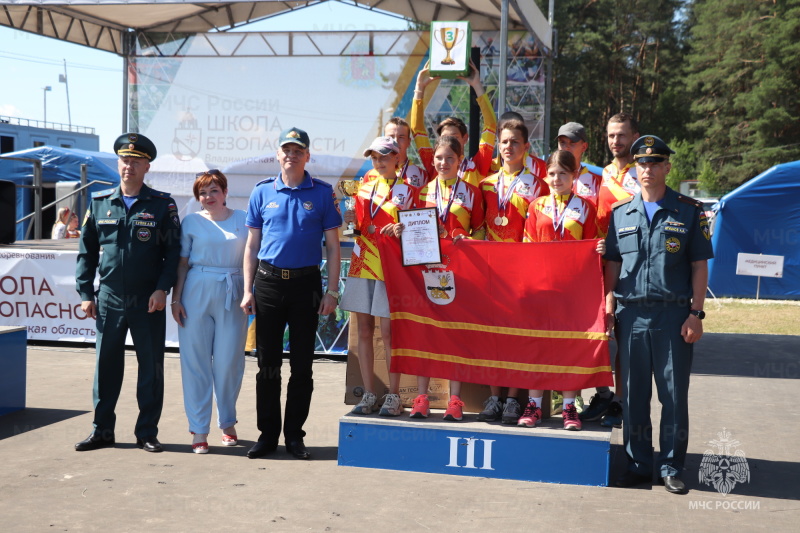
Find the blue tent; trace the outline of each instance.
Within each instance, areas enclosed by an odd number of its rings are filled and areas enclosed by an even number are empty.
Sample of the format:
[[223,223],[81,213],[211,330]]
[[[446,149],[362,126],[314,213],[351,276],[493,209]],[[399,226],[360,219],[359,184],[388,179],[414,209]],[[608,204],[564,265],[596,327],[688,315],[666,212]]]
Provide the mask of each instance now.
[[[11,181],[18,185],[33,185],[33,166],[30,162],[6,159],[10,157],[32,159],[39,159],[42,163],[42,183],[51,183],[69,181],[80,182],[80,164],[87,164],[87,181],[100,180],[112,183],[114,185],[94,184],[88,189],[90,193],[116,186],[119,182],[119,175],[117,171],[117,156],[113,154],[47,146],[43,146],[4,154],[0,158],[0,179]],[[32,189],[17,187],[16,203],[18,219],[32,212],[34,207]],[[21,240],[25,238],[25,233],[30,221],[17,225],[16,239]],[[49,237],[49,230],[45,234]]]
[[800,160],[775,166],[749,181],[721,198],[716,208],[712,241],[715,257],[710,263],[709,287],[716,296],[755,297],[758,277],[735,274],[738,253],[774,255],[784,256],[783,278],[761,278],[760,295],[765,298],[782,299],[800,299],[800,200]]

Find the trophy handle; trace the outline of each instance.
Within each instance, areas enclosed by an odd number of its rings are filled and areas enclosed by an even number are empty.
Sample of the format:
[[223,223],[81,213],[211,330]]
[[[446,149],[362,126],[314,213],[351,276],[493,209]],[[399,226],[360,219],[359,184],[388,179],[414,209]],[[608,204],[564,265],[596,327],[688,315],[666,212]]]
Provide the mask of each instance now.
[[466,32],[463,31],[458,28],[455,28],[456,34],[455,42],[454,46],[456,46],[462,42],[466,36]]
[[438,44],[444,46],[443,40],[441,36],[440,37],[440,32],[444,30],[440,29],[439,32],[433,32],[434,38]]

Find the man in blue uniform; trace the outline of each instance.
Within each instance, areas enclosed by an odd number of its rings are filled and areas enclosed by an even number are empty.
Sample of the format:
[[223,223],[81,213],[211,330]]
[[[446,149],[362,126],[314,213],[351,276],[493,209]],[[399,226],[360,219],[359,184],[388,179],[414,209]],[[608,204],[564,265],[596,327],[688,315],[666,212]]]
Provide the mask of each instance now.
[[[93,194],[83,225],[77,262],[76,285],[82,301],[81,307],[88,317],[96,320],[97,336],[96,340],[97,364],[94,382],[94,431],[89,437],[75,445],[76,450],[85,451],[115,445],[115,408],[123,381],[126,334],[130,330],[139,365],[137,391],[139,414],[134,431],[138,447],[150,452],[163,451],[157,436],[163,401],[163,368],[166,322],[165,306],[167,294],[175,282],[180,250],[180,227],[176,205],[168,194],[144,186],[144,178],[157,151],[150,139],[135,133],[126,133],[116,140],[114,149],[119,157],[120,186]],[[100,279],[99,290],[95,291],[94,278],[99,269]]]
[[686,493],[686,488],[680,478],[684,465],[688,441],[688,392],[694,343],[703,335],[703,307],[708,277],[707,260],[713,257],[708,222],[701,204],[670,189],[665,181],[670,169],[669,157],[673,152],[658,136],[642,135],[631,147],[642,192],[614,204],[606,245],[605,259],[606,307],[610,333],[616,317],[616,335],[621,363],[621,376],[625,390],[623,410],[623,440],[629,462],[626,474],[615,482],[616,487],[629,487],[652,482],[653,457],[650,409],[653,375],[662,407],[657,465],[660,481],[671,493]]
[[[284,331],[288,323],[289,331],[291,377],[288,382],[283,433],[287,452],[300,459],[310,459],[310,454],[305,445],[303,426],[308,416],[313,387],[312,368],[318,316],[332,313],[338,304],[338,286],[340,266],[338,231],[342,220],[332,187],[324,182],[313,178],[304,169],[309,160],[309,137],[305,131],[293,128],[281,132],[277,154],[281,169],[279,176],[258,183],[251,195],[246,221],[249,230],[244,259],[244,295],[241,306],[246,313],[256,315],[256,342],[259,370],[256,380],[257,423],[260,434],[258,441],[248,452],[248,458],[261,457],[276,450],[281,432],[281,371]],[[327,255],[328,289],[323,295],[319,265],[322,259],[321,242],[324,234]]]

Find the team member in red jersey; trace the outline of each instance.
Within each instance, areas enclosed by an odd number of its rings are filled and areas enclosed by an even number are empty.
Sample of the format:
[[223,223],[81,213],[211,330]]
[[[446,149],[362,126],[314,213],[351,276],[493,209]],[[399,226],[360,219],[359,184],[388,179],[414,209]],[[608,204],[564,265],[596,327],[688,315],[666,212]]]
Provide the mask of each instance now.
[[[480,107],[484,125],[477,154],[473,158],[467,159],[463,180],[476,186],[489,174],[496,140],[496,118],[491,102],[480,81],[480,70],[471,63],[471,75],[467,78],[458,78],[465,81],[475,90],[477,101]],[[432,176],[436,174],[433,161],[433,152],[424,122],[423,109],[423,100],[425,88],[435,79],[429,76],[429,71],[426,65],[418,74],[411,111],[411,131],[422,163],[428,175]],[[456,137],[465,148],[468,141],[468,129],[462,120],[456,117],[449,117],[439,124],[436,131],[438,136],[446,135]]]
[[[500,131],[499,151],[504,166],[495,174],[483,180],[480,188],[484,200],[485,212],[484,230],[479,230],[475,236],[486,240],[508,242],[522,242],[526,217],[529,204],[537,197],[549,194],[549,188],[541,178],[534,176],[524,162],[530,148],[528,141],[528,130],[524,123],[516,120],[509,120],[504,122]],[[484,409],[478,416],[478,420],[493,421],[502,416],[503,423],[516,424],[522,410],[516,399],[518,389],[509,389],[505,408],[500,400],[500,386],[491,386],[491,395],[484,403]]]
[[586,133],[584,128],[581,124],[574,122],[569,122],[560,127],[557,137],[557,141],[559,149],[569,151],[575,158],[578,162],[580,167],[580,173],[573,181],[573,192],[587,200],[595,207],[597,206],[597,199],[602,180],[601,176],[593,173],[581,162],[583,155],[588,148],[588,143]]
[[609,148],[613,156],[613,160],[603,171],[602,183],[599,191],[597,207],[598,213],[598,226],[602,236],[606,235],[612,211],[611,206],[618,201],[634,195],[640,191],[640,187],[637,177],[636,170],[630,149],[634,141],[639,138],[638,124],[635,118],[627,113],[620,113],[611,117],[607,125],[607,136]]
[[528,130],[524,123],[514,120],[505,121],[500,132],[499,152],[503,160],[503,167],[496,173],[482,180],[480,187],[484,200],[485,210],[485,240],[508,242],[522,242],[525,221],[529,204],[537,197],[549,194],[549,189],[544,180],[532,174],[524,162],[530,146],[528,142]]
[[[455,241],[464,238],[470,238],[482,226],[484,218],[483,200],[478,188],[462,180],[463,168],[463,147],[457,138],[450,136],[440,136],[434,147],[434,163],[437,174],[436,178],[420,190],[416,207],[436,207],[439,220],[440,238],[451,238]],[[430,376],[417,376],[419,395],[415,398],[411,413],[411,418],[426,418],[430,412],[427,394]],[[463,420],[463,402],[460,398],[461,382],[450,380],[450,399],[444,416],[445,420],[456,421]]]
[[[579,176],[580,164],[570,151],[558,150],[550,155],[547,162],[547,181],[551,191],[550,195],[537,198],[530,206],[525,227],[525,242],[546,242],[572,240],[595,239],[597,234],[596,213],[591,203],[573,192],[573,182]],[[541,410],[543,390],[531,389],[528,402],[518,422],[519,426],[534,427],[540,423],[542,414]],[[563,391],[563,409],[562,413],[564,428],[568,430],[580,430],[582,425],[574,402],[579,391]],[[601,254],[605,252],[604,243],[600,241],[597,251]]]
[[[598,229],[600,237],[607,235],[613,204],[641,192],[633,157],[630,150],[635,140],[639,138],[638,124],[634,117],[627,113],[620,113],[611,117],[607,125],[607,138],[609,147],[614,159],[603,171],[603,179],[598,199]],[[600,420],[601,425],[605,427],[621,427],[623,413],[620,395],[617,395],[607,387],[598,387],[588,406],[579,416],[584,421]],[[617,382],[617,392],[621,392],[621,385]],[[618,366],[615,375],[620,375]]]
[[[369,414],[377,409],[377,398],[374,392],[374,355],[373,340],[375,325],[375,317],[379,317],[381,334],[386,351],[386,366],[390,369],[391,355],[390,351],[391,341],[390,313],[377,241],[379,234],[393,235],[399,234],[398,211],[408,209],[413,203],[417,190],[399,179],[396,172],[399,159],[399,147],[391,137],[377,137],[364,153],[365,157],[371,157],[373,166],[380,176],[361,186],[356,197],[355,212],[356,229],[361,232],[354,245],[346,289],[341,300],[341,308],[355,313],[358,327],[358,356],[365,392],[360,402],[351,410],[352,414]],[[379,414],[383,416],[399,416],[403,411],[399,395],[400,373],[389,373],[389,390]],[[346,222],[351,220],[352,214],[345,217]]]
[[[546,175],[546,165],[544,160],[538,157],[529,149],[525,159],[525,167],[535,176],[543,180]],[[524,119],[519,113],[512,111],[508,111],[501,115],[498,125],[498,131],[502,130],[503,124],[509,120],[517,120],[524,123]],[[490,173],[493,174],[499,171],[502,167],[503,162],[500,153],[493,160]]]
[[[405,183],[413,187],[421,187],[428,183],[430,176],[424,169],[410,162],[407,155],[407,151],[411,143],[411,132],[409,124],[403,119],[399,117],[392,117],[384,127],[384,135],[393,138],[399,147],[399,158],[397,175],[402,178]],[[362,184],[366,183],[379,176],[375,169],[371,169],[362,177]]]

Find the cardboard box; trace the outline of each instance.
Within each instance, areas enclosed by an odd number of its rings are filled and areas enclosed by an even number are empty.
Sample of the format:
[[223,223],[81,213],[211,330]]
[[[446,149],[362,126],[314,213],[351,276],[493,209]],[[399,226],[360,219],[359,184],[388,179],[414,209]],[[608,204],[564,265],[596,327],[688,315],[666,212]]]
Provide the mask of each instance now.
[[430,76],[451,79],[461,76],[467,76],[470,70],[471,36],[470,25],[468,21],[435,21],[431,23],[430,46]]

